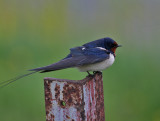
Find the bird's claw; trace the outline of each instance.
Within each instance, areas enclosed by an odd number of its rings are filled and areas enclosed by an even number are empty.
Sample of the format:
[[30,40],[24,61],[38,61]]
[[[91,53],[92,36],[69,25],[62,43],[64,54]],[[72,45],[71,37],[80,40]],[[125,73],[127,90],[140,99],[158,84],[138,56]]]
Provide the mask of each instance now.
[[102,74],[102,72],[100,71],[93,71],[93,74],[99,73],[97,74]]
[[89,71],[87,71],[88,75],[87,77],[92,77],[96,74],[102,74],[102,72],[100,71],[93,71],[93,74],[89,73]]
[[87,77],[93,77],[95,75],[88,72],[90,71],[87,71],[88,75]]

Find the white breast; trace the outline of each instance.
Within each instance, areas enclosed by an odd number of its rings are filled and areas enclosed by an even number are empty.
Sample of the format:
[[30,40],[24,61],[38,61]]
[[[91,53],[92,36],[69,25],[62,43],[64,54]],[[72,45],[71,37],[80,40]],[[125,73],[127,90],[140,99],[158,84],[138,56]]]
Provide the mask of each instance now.
[[77,67],[80,71],[84,72],[89,71],[101,71],[109,67],[113,64],[115,59],[113,54],[110,53],[110,58],[105,60],[104,61],[93,64],[91,64],[83,66]]

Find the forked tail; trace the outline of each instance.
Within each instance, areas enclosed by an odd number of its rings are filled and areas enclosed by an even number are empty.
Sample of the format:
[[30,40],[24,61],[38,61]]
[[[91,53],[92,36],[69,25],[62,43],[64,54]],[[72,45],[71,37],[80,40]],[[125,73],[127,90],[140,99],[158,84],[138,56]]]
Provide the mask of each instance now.
[[35,71],[33,72],[32,72],[22,75],[16,77],[9,80],[4,81],[0,83],[0,89],[18,80],[24,77],[28,76],[37,72],[39,71]]

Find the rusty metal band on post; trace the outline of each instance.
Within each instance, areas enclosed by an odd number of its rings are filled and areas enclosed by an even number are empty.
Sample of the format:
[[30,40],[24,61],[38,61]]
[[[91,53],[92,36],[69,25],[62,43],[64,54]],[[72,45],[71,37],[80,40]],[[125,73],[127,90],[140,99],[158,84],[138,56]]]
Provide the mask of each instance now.
[[51,78],[46,78],[44,79],[45,91],[45,97],[46,117],[46,121],[90,121],[94,120],[99,121],[105,121],[104,104],[103,86],[102,75],[101,73],[97,73],[92,76],[89,76],[82,80],[70,80]]

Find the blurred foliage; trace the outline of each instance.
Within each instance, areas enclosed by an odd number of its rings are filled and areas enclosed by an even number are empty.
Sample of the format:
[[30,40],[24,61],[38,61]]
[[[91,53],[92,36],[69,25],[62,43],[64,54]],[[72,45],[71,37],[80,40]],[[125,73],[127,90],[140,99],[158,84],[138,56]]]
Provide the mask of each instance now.
[[[66,56],[69,52],[69,48],[81,45],[87,42],[104,37],[110,37],[116,40],[118,43],[123,45],[123,48],[119,48],[116,53],[116,60],[113,66],[103,72],[104,85],[105,105],[106,121],[160,121],[160,65],[159,42],[160,24],[159,25],[160,18],[159,14],[160,8],[160,0],[133,0],[135,1],[125,0],[118,1],[112,0],[104,1],[106,0],[99,1],[95,0],[89,1],[82,0],[78,1],[73,0],[69,1],[33,0],[0,0],[0,66],[1,82],[21,74],[27,73],[25,70],[47,65],[57,61]],[[0,91],[0,121],[45,121],[45,112],[43,78],[46,77],[65,78],[70,79],[81,79],[85,77],[87,73],[80,73],[75,69],[69,69],[65,70],[42,74],[35,74],[20,80],[12,84]]]

